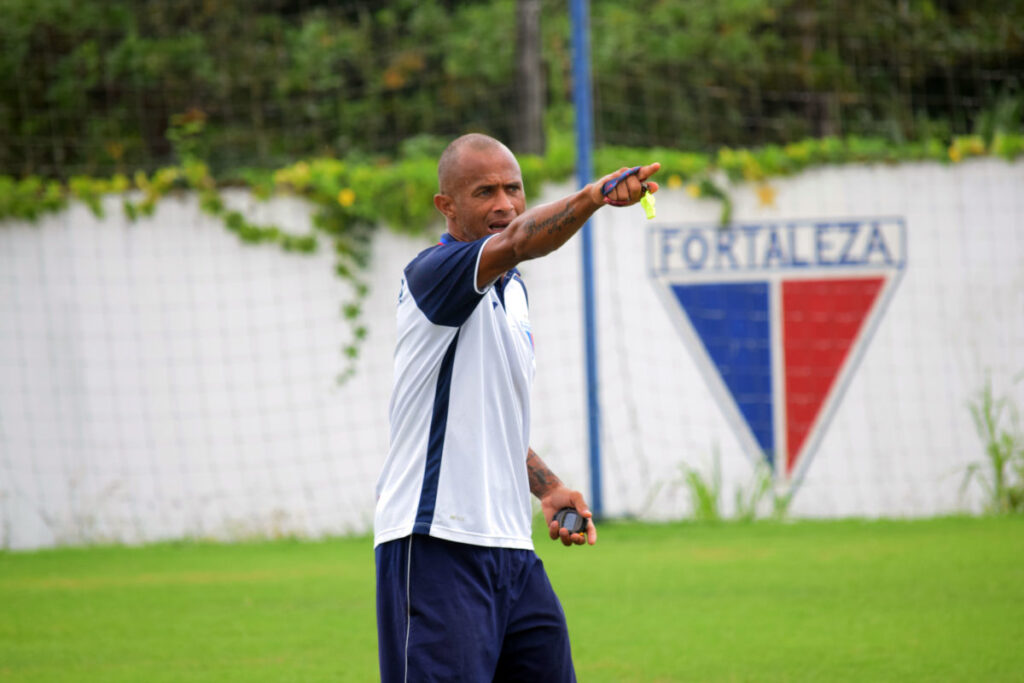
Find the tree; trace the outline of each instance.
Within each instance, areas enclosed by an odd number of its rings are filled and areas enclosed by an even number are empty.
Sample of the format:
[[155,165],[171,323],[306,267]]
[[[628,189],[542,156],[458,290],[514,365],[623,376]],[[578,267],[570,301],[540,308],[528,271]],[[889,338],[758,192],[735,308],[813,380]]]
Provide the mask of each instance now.
[[517,115],[514,127],[513,148],[516,152],[543,155],[545,146],[544,134],[545,82],[542,60],[540,22],[541,0],[517,0]]

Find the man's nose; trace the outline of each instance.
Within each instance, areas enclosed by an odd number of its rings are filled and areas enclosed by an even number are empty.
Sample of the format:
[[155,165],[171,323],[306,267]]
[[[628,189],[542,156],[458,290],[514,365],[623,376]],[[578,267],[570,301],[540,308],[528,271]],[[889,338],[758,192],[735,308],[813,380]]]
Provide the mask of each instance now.
[[494,210],[501,212],[508,212],[513,210],[514,206],[508,193],[502,190],[497,193],[494,208]]

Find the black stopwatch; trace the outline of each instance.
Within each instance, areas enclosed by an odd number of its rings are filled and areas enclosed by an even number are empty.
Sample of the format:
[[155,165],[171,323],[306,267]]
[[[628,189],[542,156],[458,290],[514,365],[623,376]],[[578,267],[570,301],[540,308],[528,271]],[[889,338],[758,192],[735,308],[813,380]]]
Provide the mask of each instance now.
[[583,517],[575,508],[569,507],[560,509],[553,518],[558,522],[560,528],[566,528],[572,534],[576,534],[583,533],[587,527],[587,518]]

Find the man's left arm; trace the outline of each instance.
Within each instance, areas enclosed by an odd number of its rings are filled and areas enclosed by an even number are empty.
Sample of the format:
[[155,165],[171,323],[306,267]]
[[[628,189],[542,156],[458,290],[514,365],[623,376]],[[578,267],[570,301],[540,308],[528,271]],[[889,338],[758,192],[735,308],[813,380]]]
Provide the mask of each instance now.
[[[565,546],[586,544],[596,544],[597,532],[592,518],[592,514],[581,492],[570,489],[554,474],[532,448],[528,448],[527,467],[531,492],[540,500],[543,514],[548,525],[549,535],[553,540],[560,539]],[[575,508],[580,515],[587,519],[587,533],[570,534],[568,529],[561,528],[554,518],[556,511],[566,507]]]

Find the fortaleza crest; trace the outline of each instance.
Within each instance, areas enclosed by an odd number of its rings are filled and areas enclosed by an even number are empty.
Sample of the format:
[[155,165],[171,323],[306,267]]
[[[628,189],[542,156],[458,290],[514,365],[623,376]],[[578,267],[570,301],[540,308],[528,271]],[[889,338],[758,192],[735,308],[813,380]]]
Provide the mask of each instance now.
[[728,225],[656,226],[648,229],[647,242],[649,271],[655,287],[748,455],[766,460],[779,489],[792,491],[799,483],[896,288],[906,263],[906,232],[903,218],[886,217],[833,220],[789,220]]

